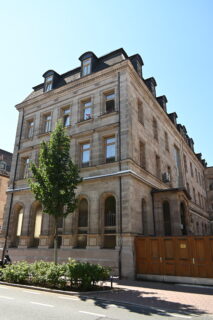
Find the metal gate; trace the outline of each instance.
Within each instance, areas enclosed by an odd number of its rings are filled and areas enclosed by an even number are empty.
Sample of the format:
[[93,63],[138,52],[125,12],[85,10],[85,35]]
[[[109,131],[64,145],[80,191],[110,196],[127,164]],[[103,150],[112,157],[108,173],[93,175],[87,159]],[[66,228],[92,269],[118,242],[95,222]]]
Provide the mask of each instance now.
[[135,237],[136,263],[136,274],[145,274],[162,275],[179,276],[213,278],[213,236],[183,236],[177,237]]

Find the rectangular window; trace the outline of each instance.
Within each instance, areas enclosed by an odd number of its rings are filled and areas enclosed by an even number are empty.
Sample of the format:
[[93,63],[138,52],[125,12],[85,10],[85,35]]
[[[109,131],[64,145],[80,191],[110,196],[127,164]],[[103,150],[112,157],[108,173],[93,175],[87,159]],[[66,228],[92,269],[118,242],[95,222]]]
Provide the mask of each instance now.
[[90,147],[90,143],[84,143],[86,144],[82,144],[81,147],[81,165],[82,167],[86,167],[89,166],[90,160],[90,153],[91,149]]
[[187,165],[186,155],[184,153],[184,163],[185,171],[187,174],[188,170]]
[[91,100],[86,100],[88,101],[83,102],[83,119],[81,120],[86,120],[91,119],[92,115],[92,104]]
[[82,75],[85,76],[91,73],[91,59],[89,58],[90,59],[85,59],[82,64]]
[[146,164],[145,149],[145,144],[142,142],[140,142],[140,151],[139,153],[140,157],[139,161],[140,159],[140,166],[145,169],[146,168]]
[[178,187],[182,185],[182,173],[181,168],[180,153],[179,149],[175,146],[174,147],[174,157],[176,166],[177,180],[177,185]]
[[167,167],[168,179],[171,184],[172,181],[171,168],[170,166]]
[[51,90],[52,90],[53,80],[53,76],[50,76],[46,78],[45,81],[45,90],[43,91],[47,92]]
[[115,137],[109,137],[111,138],[106,138],[105,141],[105,158],[106,162],[111,162],[115,161]]
[[157,122],[155,118],[153,118],[153,133],[154,139],[158,140],[158,129]]
[[115,110],[115,96],[114,91],[111,92],[104,95],[105,97],[105,107],[106,113],[114,112]]
[[141,101],[139,99],[138,102],[138,121],[142,124],[144,125],[144,118],[143,109],[143,105]]
[[28,120],[27,123],[26,134],[26,138],[30,139],[31,138],[33,137],[34,125],[34,120]]
[[160,162],[160,158],[157,154],[156,156],[156,175],[160,180],[161,177],[161,173]]
[[30,166],[30,159],[28,158],[22,158],[21,161],[21,167],[22,165],[21,172],[21,177],[19,178],[24,179],[25,179],[29,178]]
[[43,123],[44,127],[44,133],[47,133],[51,131],[51,114],[48,114],[44,116],[44,125]]
[[165,148],[168,152],[169,151],[169,147],[168,134],[167,132],[163,133],[165,134]]
[[198,176],[197,169],[195,167],[195,172],[196,182],[198,182]]
[[70,108],[66,108],[62,110],[63,122],[64,127],[67,127],[71,125],[71,119]]
[[191,176],[193,177],[194,176],[193,171],[192,163],[190,161],[190,166]]
[[196,204],[196,196],[195,189],[193,187],[193,193],[194,201]]

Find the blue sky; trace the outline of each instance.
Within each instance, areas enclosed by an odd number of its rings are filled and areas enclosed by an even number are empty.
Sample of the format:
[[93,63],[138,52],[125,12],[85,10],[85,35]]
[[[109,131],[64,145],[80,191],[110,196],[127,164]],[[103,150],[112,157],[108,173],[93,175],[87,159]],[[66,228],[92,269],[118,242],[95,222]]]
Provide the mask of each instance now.
[[139,53],[144,60],[143,74],[145,78],[154,76],[157,82],[157,95],[166,94],[168,101],[168,112],[175,111],[178,115],[178,121],[186,126],[189,135],[194,139],[196,152],[202,152],[203,156],[207,161],[209,166],[213,166],[212,128],[213,108],[212,97],[213,49],[213,0],[124,0],[86,0],[75,1],[71,0],[11,0],[1,1],[0,14],[0,37],[1,41],[0,60],[0,81],[1,95],[0,106],[1,110],[0,123],[0,148],[12,152],[15,138],[18,114],[14,106],[19,103],[31,92],[31,88],[43,81],[42,74],[49,69],[53,69],[59,73],[63,73],[79,65],[79,56],[86,51],[93,51],[98,57],[118,48],[123,47],[129,55]]

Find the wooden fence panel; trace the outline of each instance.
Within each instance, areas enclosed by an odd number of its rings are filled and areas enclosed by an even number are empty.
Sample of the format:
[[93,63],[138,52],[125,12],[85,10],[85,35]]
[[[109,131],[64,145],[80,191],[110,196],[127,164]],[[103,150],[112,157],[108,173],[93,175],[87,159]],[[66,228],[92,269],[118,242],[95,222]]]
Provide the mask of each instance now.
[[190,236],[182,236],[178,237],[135,237],[136,259],[136,274],[149,274],[164,275],[196,277],[213,278],[213,236],[198,236],[194,237]]

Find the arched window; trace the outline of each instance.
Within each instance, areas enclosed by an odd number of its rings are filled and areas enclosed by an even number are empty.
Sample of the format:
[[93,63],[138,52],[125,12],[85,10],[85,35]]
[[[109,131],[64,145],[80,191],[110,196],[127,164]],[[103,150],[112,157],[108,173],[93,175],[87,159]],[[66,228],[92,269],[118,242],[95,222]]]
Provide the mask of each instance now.
[[112,196],[110,196],[105,199],[104,208],[104,242],[103,244],[104,248],[113,249],[115,248],[116,244],[116,201],[114,197]]
[[17,222],[16,235],[18,238],[21,234],[23,221],[23,208],[21,208],[18,213]]
[[19,243],[19,237],[20,237],[22,233],[23,219],[23,213],[24,215],[23,207],[22,207],[18,205],[18,207],[15,207],[14,211],[15,217],[15,221],[12,238],[11,245],[13,247],[18,247]]
[[78,220],[78,232],[77,243],[77,247],[81,248],[85,248],[87,245],[87,241],[88,223],[88,203],[87,199],[83,198],[84,199],[81,199],[79,203]]
[[37,207],[35,214],[34,226],[33,237],[33,241],[32,246],[34,247],[38,247],[39,243],[39,238],[41,233],[42,223],[42,209],[40,205],[39,207]]
[[42,218],[42,209],[40,208],[38,209],[37,209],[35,217],[34,235],[34,238],[39,238],[40,234],[41,234]]
[[145,199],[142,199],[141,203],[141,207],[142,221],[142,234],[147,235],[148,235],[148,228],[147,213],[147,208]]
[[170,236],[171,234],[171,223],[170,210],[170,206],[168,201],[164,201],[163,204],[163,212],[164,228],[164,232],[165,236]]
[[212,182],[209,186],[209,190],[213,190],[213,184]]
[[180,211],[181,227],[182,235],[186,235],[187,234],[186,223],[185,208],[184,204],[182,202],[180,205]]
[[116,225],[116,201],[114,197],[112,195],[105,200],[105,227],[114,226]]

